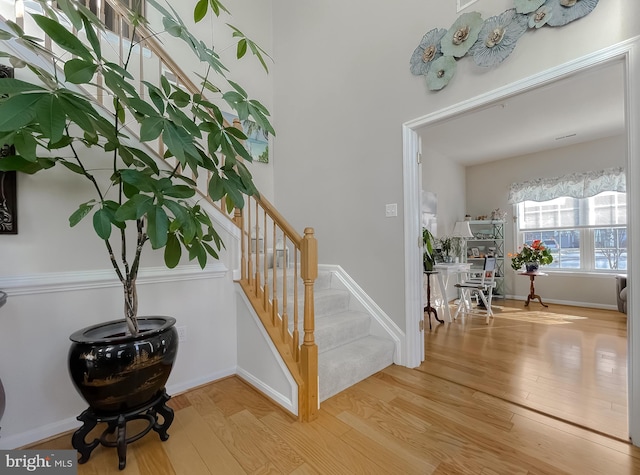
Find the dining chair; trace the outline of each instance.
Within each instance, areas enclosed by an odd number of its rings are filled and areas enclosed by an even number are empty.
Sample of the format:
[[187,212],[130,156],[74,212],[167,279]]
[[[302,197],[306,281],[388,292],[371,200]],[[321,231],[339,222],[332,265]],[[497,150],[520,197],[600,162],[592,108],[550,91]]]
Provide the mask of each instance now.
[[[471,269],[462,276],[460,282],[456,283],[455,287],[460,289],[460,297],[454,320],[457,318],[460,313],[472,315],[476,314],[485,316],[485,323],[488,324],[491,317],[493,317],[493,313],[491,305],[492,301],[493,291],[496,286],[496,257],[485,257],[482,269]],[[477,303],[475,309],[472,304],[472,300],[475,296]]]

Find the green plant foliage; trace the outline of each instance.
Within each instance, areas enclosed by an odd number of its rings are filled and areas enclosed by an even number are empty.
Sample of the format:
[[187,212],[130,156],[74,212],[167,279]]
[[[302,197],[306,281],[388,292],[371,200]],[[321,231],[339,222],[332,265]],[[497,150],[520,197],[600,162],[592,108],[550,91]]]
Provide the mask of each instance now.
[[434,246],[435,242],[435,238],[428,228],[423,228],[422,236],[423,238],[423,258],[424,270],[429,271],[433,270],[433,266],[435,263],[435,250]]
[[[181,39],[204,66],[202,90],[194,95],[171,83],[163,75],[158,83],[144,82],[145,92],[139,93],[128,71],[131,51],[125,51],[118,65],[104,57],[98,39],[106,26],[84,6],[73,0],[58,1],[58,6],[78,31],[74,33],[62,26],[55,11],[43,0],[38,0],[43,13],[32,15],[35,23],[62,54],[46,49],[38,39],[26,35],[18,25],[8,22],[9,30],[0,34],[0,50],[3,41],[14,41],[51,62],[51,68],[28,53],[21,57],[9,56],[13,64],[26,65],[32,74],[22,75],[33,80],[0,78],[0,136],[4,143],[14,143],[17,156],[0,159],[0,170],[39,173],[60,165],[79,179],[88,180],[95,192],[94,196],[80,204],[68,221],[72,227],[91,215],[94,232],[104,242],[111,262],[125,289],[126,318],[133,333],[137,331],[135,286],[142,250],[147,242],[155,249],[164,249],[165,264],[170,268],[176,267],[183,255],[205,267],[208,257],[217,258],[223,244],[205,210],[197,203],[194,176],[212,176],[208,187],[211,199],[224,201],[229,209],[244,206],[244,196],[257,194],[251,175],[237,157],[252,161],[251,156],[244,146],[245,135],[234,127],[225,126],[219,107],[203,97],[204,90],[215,92],[243,120],[249,118],[274,135],[267,109],[249,96],[240,85],[225,78],[226,67],[214,51],[192,35],[171,6],[164,7],[154,0],[147,0],[147,5],[162,13],[166,33]],[[161,137],[166,149],[165,158],[174,157],[179,165],[172,169],[162,168],[148,153],[145,143]],[[199,0],[195,6],[194,19],[201,20],[210,8],[217,15],[226,9],[218,0]],[[84,91],[84,86],[101,88],[106,96],[112,98],[114,112],[109,112]],[[238,50],[251,49],[265,67],[262,51],[232,26],[234,37],[239,38]],[[128,119],[140,123],[140,144],[129,138],[123,126]],[[144,18],[129,11],[133,24],[133,37],[146,35]],[[97,173],[96,156],[111,157],[111,174]],[[209,77],[211,70],[227,85],[226,89],[212,83]],[[127,240],[136,235],[133,258],[127,256]],[[121,252],[115,252],[110,239],[122,247]],[[95,79],[98,71],[102,74],[102,84]],[[224,166],[216,154],[225,156]],[[130,49],[139,46],[131,41]]]

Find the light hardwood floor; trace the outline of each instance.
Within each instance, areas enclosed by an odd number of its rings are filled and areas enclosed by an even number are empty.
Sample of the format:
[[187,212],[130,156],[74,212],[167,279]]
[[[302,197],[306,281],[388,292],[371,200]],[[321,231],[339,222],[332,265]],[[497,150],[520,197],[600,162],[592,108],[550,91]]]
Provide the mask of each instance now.
[[[573,400],[569,382],[601,380],[600,372],[615,372],[618,364],[627,364],[612,357],[616,332],[625,340],[619,316],[598,314],[580,322],[584,330],[572,329],[571,324],[527,324],[498,317],[487,327],[482,320],[460,319],[452,324],[439,325],[426,335],[427,359],[419,369],[392,366],[322,403],[319,418],[311,423],[300,423],[237,378],[228,378],[175,397],[169,402],[177,413],[167,442],[161,442],[154,432],[127,447],[127,469],[118,472],[115,449],[97,447],[88,463],[79,466],[78,474],[186,475],[266,473],[275,474],[591,474],[640,474],[640,450],[625,442],[544,415],[524,407],[524,400],[541,400],[545,406],[557,406],[556,400]],[[70,433],[32,448],[70,449]],[[598,358],[591,358],[590,369],[576,355],[596,350]],[[520,398],[515,405],[504,396],[512,392]],[[569,376],[571,367],[581,367],[584,374]],[[541,318],[533,305],[526,318]],[[541,380],[540,390],[528,386],[530,380]],[[543,379],[560,382],[558,386],[545,387]],[[543,375],[533,376],[538,366],[547,367]],[[518,364],[519,352],[508,348],[526,348]],[[510,376],[525,381],[507,384]],[[578,406],[577,400],[559,407]],[[554,373],[554,365],[566,368]],[[568,306],[560,313],[570,315]]]
[[616,311],[602,310],[553,304],[546,308],[534,301],[526,308],[521,301],[507,300],[494,300],[494,317],[487,326],[483,317],[460,317],[452,324],[439,325],[425,335],[425,360],[419,370],[474,389],[624,440],[628,440],[627,395],[627,324],[625,315]]

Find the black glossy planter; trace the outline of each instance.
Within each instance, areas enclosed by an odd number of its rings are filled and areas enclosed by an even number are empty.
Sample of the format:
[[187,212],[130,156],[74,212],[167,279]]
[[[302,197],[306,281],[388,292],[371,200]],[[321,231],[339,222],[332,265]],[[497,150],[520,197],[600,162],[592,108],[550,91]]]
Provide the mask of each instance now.
[[91,326],[75,332],[70,337],[72,343],[68,357],[69,373],[76,388],[94,412],[101,414],[110,414],[130,412],[142,407],[163,392],[164,387],[169,376],[177,354],[178,344],[178,336],[175,326],[175,319],[171,317],[147,317],[138,319],[141,334],[135,337],[126,334],[126,325],[123,319]]

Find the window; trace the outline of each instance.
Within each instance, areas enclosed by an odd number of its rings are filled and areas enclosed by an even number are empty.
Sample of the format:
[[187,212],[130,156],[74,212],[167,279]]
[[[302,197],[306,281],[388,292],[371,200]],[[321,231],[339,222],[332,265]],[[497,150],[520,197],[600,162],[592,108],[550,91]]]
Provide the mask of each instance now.
[[593,196],[584,198],[560,197],[544,201],[522,201],[517,204],[518,226],[518,244],[529,243],[539,238],[550,250],[555,260],[547,268],[601,272],[627,270],[627,236],[626,219],[627,211],[626,192],[606,191]]

